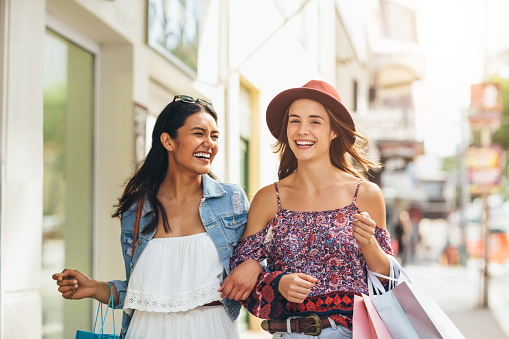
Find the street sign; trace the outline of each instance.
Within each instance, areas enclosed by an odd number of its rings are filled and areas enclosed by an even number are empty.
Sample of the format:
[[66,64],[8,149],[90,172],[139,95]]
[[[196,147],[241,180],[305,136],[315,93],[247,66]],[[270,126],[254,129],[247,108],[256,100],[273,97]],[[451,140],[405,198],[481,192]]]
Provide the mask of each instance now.
[[471,107],[469,117],[468,117],[471,129],[479,131],[485,129],[492,131],[496,130],[500,127],[502,106],[501,91],[500,84],[496,83],[484,83],[480,84],[475,84],[471,86]]
[[487,147],[475,146],[469,146],[467,154],[467,171],[471,194],[475,195],[497,193],[500,188],[500,182],[502,174],[504,153],[502,147],[499,145],[492,145]]
[[468,117],[471,129],[478,131],[483,129],[487,129],[491,131],[495,131],[500,127],[501,121],[501,112],[493,111],[473,111]]

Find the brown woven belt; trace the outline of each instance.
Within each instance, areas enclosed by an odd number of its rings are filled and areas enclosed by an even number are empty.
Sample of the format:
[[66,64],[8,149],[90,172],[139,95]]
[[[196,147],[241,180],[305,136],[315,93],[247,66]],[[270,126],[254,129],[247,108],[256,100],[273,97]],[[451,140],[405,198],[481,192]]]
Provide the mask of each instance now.
[[223,304],[219,301],[214,301],[207,304],[201,306],[218,306]]
[[[315,314],[311,314],[311,315],[290,320],[290,331],[293,333],[302,333],[306,335],[312,335],[317,336],[321,333],[322,329],[326,328],[331,327],[330,320],[326,317],[320,317]],[[285,319],[283,320],[263,320],[261,324],[262,329],[269,332],[287,332],[287,320]]]

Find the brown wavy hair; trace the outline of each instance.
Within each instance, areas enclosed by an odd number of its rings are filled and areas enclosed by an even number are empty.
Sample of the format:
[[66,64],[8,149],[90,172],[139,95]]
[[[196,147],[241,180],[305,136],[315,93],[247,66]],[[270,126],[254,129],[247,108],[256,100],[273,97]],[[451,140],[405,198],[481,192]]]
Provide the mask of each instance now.
[[[368,141],[366,137],[359,134],[351,125],[347,124],[333,114],[329,108],[322,104],[329,116],[331,128],[338,136],[331,141],[329,153],[332,165],[358,178],[367,179],[365,174],[371,169],[382,167],[376,162],[372,161],[367,158],[367,151]],[[289,105],[284,116],[281,131],[277,141],[272,145],[273,153],[280,153],[280,163],[278,171],[279,181],[293,173],[298,168],[298,162],[292,150],[290,149],[287,134],[287,129],[289,117]],[[350,141],[355,138],[354,144]]]

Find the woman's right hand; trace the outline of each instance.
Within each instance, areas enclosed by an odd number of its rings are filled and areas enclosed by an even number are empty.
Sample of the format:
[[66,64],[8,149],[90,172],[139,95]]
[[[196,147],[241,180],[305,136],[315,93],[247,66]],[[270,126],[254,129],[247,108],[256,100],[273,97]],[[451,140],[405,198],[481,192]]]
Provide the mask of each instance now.
[[312,288],[317,281],[317,279],[311,276],[307,275],[303,273],[294,273],[285,275],[280,279],[278,289],[279,291],[288,301],[298,303],[303,303],[309,294]]
[[81,299],[89,297],[93,297],[94,293],[94,281],[79,271],[75,270],[64,269],[61,273],[56,273],[51,276],[56,282],[59,287],[58,290],[62,295],[63,298],[68,299]]

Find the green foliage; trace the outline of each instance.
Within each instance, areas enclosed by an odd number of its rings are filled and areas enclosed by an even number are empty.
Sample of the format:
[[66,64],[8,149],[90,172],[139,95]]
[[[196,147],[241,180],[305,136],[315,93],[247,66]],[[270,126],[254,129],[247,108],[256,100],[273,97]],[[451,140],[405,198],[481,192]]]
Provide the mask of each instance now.
[[457,154],[442,159],[441,170],[448,172],[459,171],[460,169],[460,156],[461,155]]
[[490,80],[501,85],[502,98],[503,102],[503,106],[501,124],[500,128],[492,135],[492,143],[496,144],[500,144],[504,149],[504,150],[509,151],[509,79],[502,78],[497,75],[493,75]]
[[470,140],[470,144],[476,145],[480,145],[481,143],[481,135],[480,131],[472,131],[471,134]]
[[509,201],[509,160],[507,157],[506,160],[504,168],[502,172],[502,176],[500,186],[500,193],[504,201]]
[[509,200],[509,159],[508,155],[509,149],[509,78],[501,78],[498,74],[491,77],[490,81],[501,84],[501,89],[503,105],[500,128],[492,135],[492,144],[500,144],[506,152],[506,160],[505,162],[500,185],[500,193],[505,201]]

